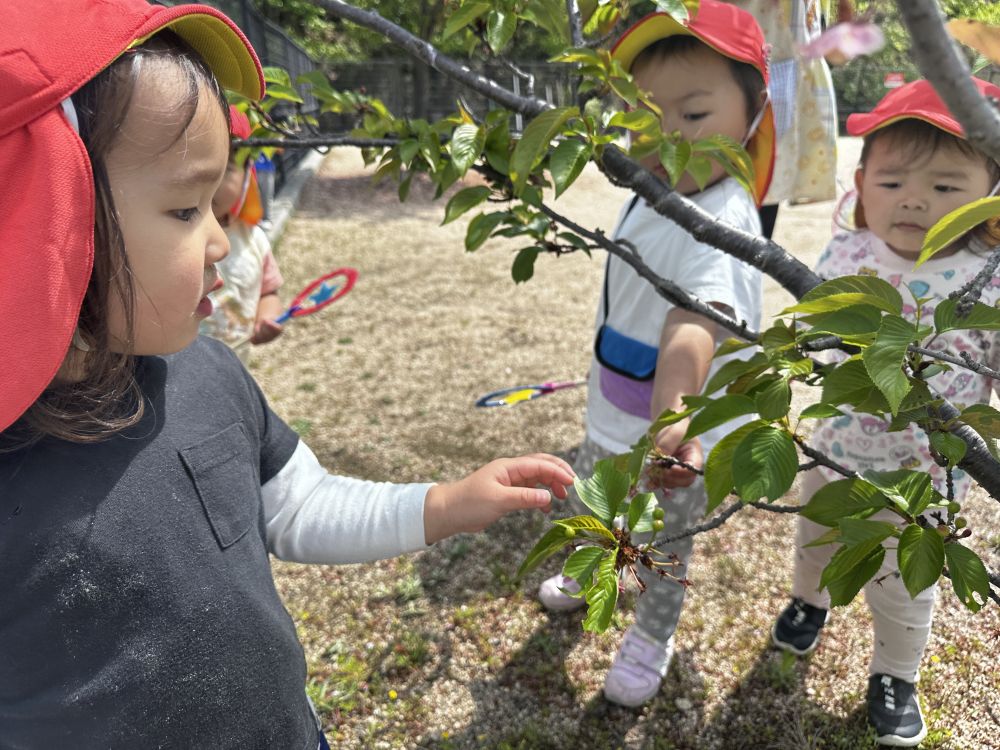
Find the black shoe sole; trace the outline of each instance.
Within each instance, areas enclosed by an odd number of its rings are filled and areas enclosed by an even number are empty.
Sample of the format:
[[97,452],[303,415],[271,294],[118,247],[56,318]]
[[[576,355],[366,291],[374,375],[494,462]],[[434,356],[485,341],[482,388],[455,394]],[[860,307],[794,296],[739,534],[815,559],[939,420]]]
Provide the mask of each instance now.
[[820,638],[817,636],[810,646],[805,649],[800,649],[789,643],[780,640],[776,634],[777,622],[772,626],[771,633],[771,640],[773,645],[778,649],[792,653],[798,656],[805,656],[810,654],[817,648]]

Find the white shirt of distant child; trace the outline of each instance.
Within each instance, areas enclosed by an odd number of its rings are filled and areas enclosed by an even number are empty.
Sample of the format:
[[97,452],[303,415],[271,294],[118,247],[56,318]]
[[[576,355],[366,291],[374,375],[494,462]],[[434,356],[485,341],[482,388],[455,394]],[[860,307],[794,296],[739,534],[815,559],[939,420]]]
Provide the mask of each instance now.
[[[671,281],[705,303],[723,305],[737,321],[746,321],[751,328],[759,328],[762,306],[761,277],[758,271],[718,249],[697,241],[683,228],[659,214],[640,198],[629,212],[630,198],[623,208],[613,237],[627,239],[656,274]],[[653,347],[659,347],[663,322],[674,305],[658,294],[651,285],[622,260],[612,256],[607,270],[610,313],[606,322],[616,330]],[[586,424],[587,435],[600,446],[616,453],[624,453],[649,427],[648,402],[645,415],[622,408],[628,398],[621,391],[630,387],[626,379],[605,368],[593,357],[590,367]],[[755,235],[760,233],[760,221],[754,201],[745,188],[730,177],[702,191],[689,194],[688,198],[707,213],[725,223]],[[724,436],[745,420],[733,420],[700,436],[704,455]],[[713,360],[708,378],[725,362],[734,357],[753,355],[751,349]],[[606,320],[603,299],[598,309],[595,332]],[[734,334],[720,327],[717,334],[718,343]]]

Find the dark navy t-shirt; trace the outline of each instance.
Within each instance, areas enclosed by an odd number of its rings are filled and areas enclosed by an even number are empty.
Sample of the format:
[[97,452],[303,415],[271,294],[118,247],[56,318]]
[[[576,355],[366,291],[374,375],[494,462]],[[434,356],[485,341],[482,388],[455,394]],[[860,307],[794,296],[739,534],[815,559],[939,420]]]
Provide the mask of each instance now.
[[13,453],[0,453],[0,748],[270,748],[314,750],[319,738],[304,691],[305,663],[293,624],[275,589],[266,545],[260,487],[283,467],[297,446],[297,436],[271,411],[253,380],[225,345],[203,338],[175,356],[141,358],[138,375],[147,403],[142,423],[107,441],[88,445],[49,440]]

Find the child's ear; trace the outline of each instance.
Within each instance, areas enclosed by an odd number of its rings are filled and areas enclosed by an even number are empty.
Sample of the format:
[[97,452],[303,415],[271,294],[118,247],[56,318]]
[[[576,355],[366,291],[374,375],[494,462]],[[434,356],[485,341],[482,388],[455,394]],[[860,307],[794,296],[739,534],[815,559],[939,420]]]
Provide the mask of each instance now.
[[867,228],[867,224],[862,201],[863,165],[859,165],[854,172],[854,181],[856,196],[854,211],[854,223],[856,229],[863,229]]

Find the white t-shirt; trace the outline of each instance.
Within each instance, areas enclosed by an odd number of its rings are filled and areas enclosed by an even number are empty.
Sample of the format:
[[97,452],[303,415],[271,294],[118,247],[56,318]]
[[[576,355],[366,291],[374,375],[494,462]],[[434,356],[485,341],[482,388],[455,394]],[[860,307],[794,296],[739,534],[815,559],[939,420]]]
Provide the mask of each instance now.
[[[703,302],[721,304],[733,309],[735,320],[743,320],[754,329],[759,328],[762,304],[761,275],[759,271],[718,249],[696,241],[680,226],[657,213],[640,198],[629,212],[630,198],[623,208],[613,236],[633,243],[644,262],[658,275],[673,282]],[[642,385],[611,372],[593,357],[591,364],[588,385],[586,429],[588,437],[607,450],[617,453],[625,452],[650,427],[649,400]],[[657,293],[651,285],[622,260],[612,256],[606,271],[610,312],[606,322],[618,332],[652,347],[658,347],[662,328],[673,305]],[[755,234],[761,233],[759,217],[752,199],[735,180],[728,178],[689,198],[717,219],[736,228]],[[700,436],[706,454],[716,442],[750,417],[727,423]],[[751,357],[755,349],[749,348],[727,358],[713,360],[709,378],[721,364],[734,356]],[[603,295],[597,311],[595,334],[606,321]],[[720,328],[719,342],[733,335]]]

